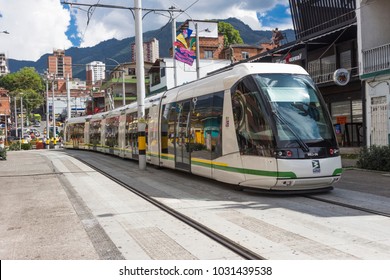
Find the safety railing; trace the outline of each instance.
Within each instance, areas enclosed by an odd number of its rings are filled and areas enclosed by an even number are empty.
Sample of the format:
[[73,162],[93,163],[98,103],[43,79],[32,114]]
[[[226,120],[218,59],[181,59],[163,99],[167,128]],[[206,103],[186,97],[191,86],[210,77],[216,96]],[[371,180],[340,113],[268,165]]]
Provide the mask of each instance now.
[[362,74],[368,74],[376,72],[390,69],[390,43],[384,45],[362,51],[363,60],[363,64],[362,68],[363,72]]

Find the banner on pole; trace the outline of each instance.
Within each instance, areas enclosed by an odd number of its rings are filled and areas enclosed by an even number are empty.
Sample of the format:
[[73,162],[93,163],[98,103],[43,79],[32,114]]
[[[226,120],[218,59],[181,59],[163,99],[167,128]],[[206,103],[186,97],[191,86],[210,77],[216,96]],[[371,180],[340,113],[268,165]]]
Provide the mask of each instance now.
[[190,46],[188,46],[186,38],[190,37],[192,33],[192,30],[187,28],[181,33],[176,37],[176,41],[174,44],[175,48],[174,49],[174,59],[178,60],[191,66],[192,66],[193,62],[196,58],[196,55],[193,49],[193,42],[192,40]]

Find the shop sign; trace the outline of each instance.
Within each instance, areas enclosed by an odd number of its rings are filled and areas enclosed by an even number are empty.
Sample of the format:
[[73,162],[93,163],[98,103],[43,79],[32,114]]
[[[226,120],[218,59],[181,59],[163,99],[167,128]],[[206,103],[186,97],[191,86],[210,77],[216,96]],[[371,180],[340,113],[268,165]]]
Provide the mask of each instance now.
[[283,56],[283,59],[278,58],[278,59],[275,60],[275,62],[280,63],[284,63],[288,64],[289,63],[293,63],[300,60],[304,59],[304,56],[302,52],[298,52],[300,53],[289,53]]
[[337,116],[336,119],[336,123],[338,124],[342,124],[342,125],[346,124],[347,120],[347,116]]
[[333,80],[336,84],[340,86],[344,86],[347,85],[350,79],[350,75],[349,71],[343,68],[340,68],[335,71],[333,75]]

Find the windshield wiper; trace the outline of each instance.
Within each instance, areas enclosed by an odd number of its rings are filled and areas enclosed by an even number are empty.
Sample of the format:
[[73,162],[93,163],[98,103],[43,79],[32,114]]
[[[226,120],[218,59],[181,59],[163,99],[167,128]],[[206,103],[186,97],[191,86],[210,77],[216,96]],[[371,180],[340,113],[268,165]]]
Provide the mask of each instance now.
[[297,142],[304,152],[309,152],[310,150],[306,143],[301,139],[298,135],[291,127],[285,119],[279,114],[278,113],[274,108],[272,111],[272,112],[277,119],[283,124],[287,127],[294,136],[296,141]]

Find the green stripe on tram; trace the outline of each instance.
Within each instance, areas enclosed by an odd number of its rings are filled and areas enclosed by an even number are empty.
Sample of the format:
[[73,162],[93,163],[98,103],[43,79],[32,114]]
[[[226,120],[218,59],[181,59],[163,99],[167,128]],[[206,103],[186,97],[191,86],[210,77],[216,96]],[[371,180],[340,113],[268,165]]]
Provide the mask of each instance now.
[[[225,171],[252,175],[268,177],[274,177],[280,179],[297,179],[296,173],[292,172],[283,172],[273,171],[261,170],[241,168],[228,166],[227,164],[221,163],[216,163],[209,160],[197,159],[191,159],[191,164],[194,165],[212,168]],[[174,155],[170,154],[164,154],[160,155],[160,159],[170,160],[174,160]]]
[[334,176],[341,175],[343,170],[341,169],[343,168],[338,168],[334,170],[333,175]]

